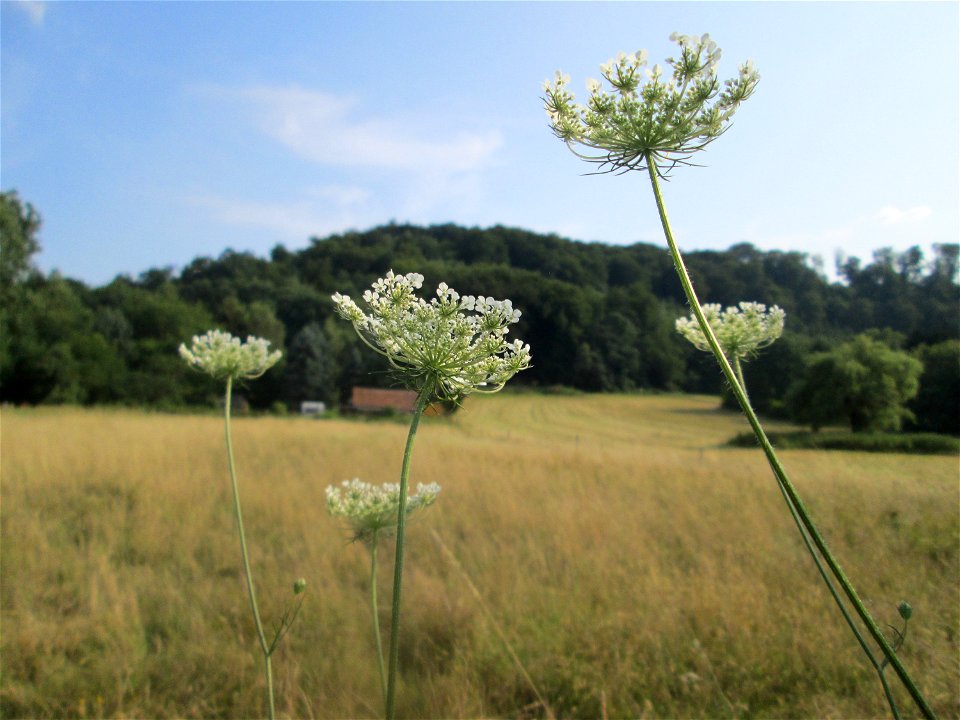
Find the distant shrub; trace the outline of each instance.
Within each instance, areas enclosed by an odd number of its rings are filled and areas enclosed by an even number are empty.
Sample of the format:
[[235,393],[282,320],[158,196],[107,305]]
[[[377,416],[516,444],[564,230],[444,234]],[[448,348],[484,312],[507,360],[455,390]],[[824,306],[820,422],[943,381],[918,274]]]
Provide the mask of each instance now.
[[[960,438],[930,433],[856,433],[844,431],[836,432],[799,432],[769,433],[768,436],[773,444],[780,449],[850,450],[854,451],[922,454],[960,454]],[[753,447],[757,444],[755,435],[751,433],[740,433],[729,441],[728,445],[739,447]]]

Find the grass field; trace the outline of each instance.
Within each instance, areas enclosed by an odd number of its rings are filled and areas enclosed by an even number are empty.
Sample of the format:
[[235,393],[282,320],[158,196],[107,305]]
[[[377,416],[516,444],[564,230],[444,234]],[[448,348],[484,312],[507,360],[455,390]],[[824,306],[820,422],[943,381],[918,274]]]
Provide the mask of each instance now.
[[[406,718],[544,717],[546,713],[493,628],[498,623],[552,710],[558,717],[777,717],[860,718],[888,716],[879,683],[823,590],[759,450],[721,446],[745,426],[737,415],[718,411],[716,398],[669,396],[502,396],[473,400],[451,419],[427,418],[418,436],[411,481],[441,483],[440,500],[408,528],[398,713]],[[224,456],[221,420],[205,417],[49,408],[2,411],[1,713],[3,717],[251,717],[264,713],[263,679],[243,582]],[[324,487],[355,476],[376,483],[397,480],[406,427],[401,423],[240,417],[233,428],[247,533],[265,623],[280,619],[298,575],[309,581],[304,610],[274,661],[279,711],[292,718],[373,718],[381,712],[367,604],[368,556],[325,511]],[[783,462],[846,570],[880,624],[897,624],[896,603],[907,598],[915,612],[901,658],[941,717],[960,715],[958,516],[958,458],[788,450]],[[390,552],[381,555],[382,624],[389,625]],[[906,717],[915,713],[890,673]],[[484,598],[482,607],[468,588],[465,572]]]

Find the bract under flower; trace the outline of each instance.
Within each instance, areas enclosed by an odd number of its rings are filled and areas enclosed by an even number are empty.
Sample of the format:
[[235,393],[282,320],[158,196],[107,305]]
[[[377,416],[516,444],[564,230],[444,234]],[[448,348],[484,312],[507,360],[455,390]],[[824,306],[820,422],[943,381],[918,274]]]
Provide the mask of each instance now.
[[367,314],[350,298],[337,293],[332,296],[341,317],[351,321],[360,337],[373,349],[384,356],[409,384],[419,389],[429,382],[439,397],[455,400],[473,392],[496,392],[518,372],[530,366],[530,347],[519,340],[507,342],[508,325],[518,322],[521,314],[509,300],[498,301],[488,297],[462,296],[442,282],[437,289],[436,297],[427,302],[413,293],[422,286],[423,276],[415,273],[397,275],[391,270],[364,293],[363,300],[369,310]]

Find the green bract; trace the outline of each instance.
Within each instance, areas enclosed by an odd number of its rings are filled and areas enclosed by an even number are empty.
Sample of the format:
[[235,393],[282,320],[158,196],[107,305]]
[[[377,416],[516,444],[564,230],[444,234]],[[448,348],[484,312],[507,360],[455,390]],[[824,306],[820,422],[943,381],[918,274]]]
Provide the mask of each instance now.
[[598,163],[608,171],[646,169],[648,159],[652,158],[660,175],[664,177],[677,164],[686,164],[693,153],[703,148],[726,130],[739,104],[752,94],[760,77],[750,60],[740,66],[738,77],[720,83],[716,73],[721,51],[706,33],[701,37],[672,34],[669,38],[680,46],[680,57],[665,60],[673,71],[665,78],[659,64],[647,69],[647,51],[621,55],[600,66],[601,73],[613,90],[604,92],[601,81],[588,80],[589,99],[585,106],[577,103],[567,88],[570,78],[558,71],[553,82],[545,80],[543,100],[554,132],[582,159]]
[[462,296],[442,282],[436,290],[437,297],[428,302],[415,296],[414,291],[422,286],[423,276],[415,273],[397,275],[391,270],[364,293],[363,299],[370,311],[368,315],[350,298],[337,293],[332,296],[339,314],[352,322],[361,339],[374,350],[386,357],[410,385],[420,390],[429,383],[439,397],[455,400],[473,392],[496,392],[518,372],[530,366],[530,347],[519,340],[507,343],[508,326],[519,321],[520,311],[513,308],[509,299],[500,301],[485,297]]
[[[377,486],[356,479],[345,481],[339,486],[328,486],[326,490],[327,507],[332,516],[346,517],[354,532],[355,539],[361,540],[368,539],[375,533],[383,531],[393,531],[397,526],[400,501],[400,486],[396,484],[385,484]],[[435,502],[440,491],[440,486],[434,482],[428,485],[418,484],[416,494],[409,496],[403,512],[408,516],[419,509],[427,507]]]
[[252,379],[260,376],[280,359],[283,354],[279,351],[269,352],[269,340],[250,336],[244,342],[228,333],[217,330],[212,330],[201,336],[193,336],[191,348],[182,343],[179,348],[179,354],[187,363],[218,379]]
[[[784,310],[774,305],[768,310],[763,303],[741,302],[738,307],[729,307],[723,310],[719,304],[703,304],[703,312],[716,338],[727,357],[731,359],[743,359],[752,355],[758,350],[768,346],[780,337],[783,331],[785,316]],[[676,330],[701,351],[710,352],[711,348],[694,315],[688,318],[680,318],[676,320]]]

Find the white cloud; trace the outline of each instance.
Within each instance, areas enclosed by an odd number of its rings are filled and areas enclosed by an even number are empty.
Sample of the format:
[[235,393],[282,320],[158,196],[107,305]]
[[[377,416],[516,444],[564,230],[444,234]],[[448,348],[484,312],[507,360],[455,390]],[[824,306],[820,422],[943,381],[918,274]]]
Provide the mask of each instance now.
[[[194,195],[186,198],[187,204],[204,209],[219,222],[229,225],[257,228],[271,232],[279,240],[301,242],[312,236],[323,236],[354,225],[354,216],[346,207],[365,198],[364,190],[357,188],[338,188],[334,186],[311,189],[307,194],[319,199],[309,199],[286,202],[264,202],[232,199],[211,195]],[[333,198],[333,203],[322,201]]]
[[890,225],[915,222],[928,218],[932,213],[931,207],[923,206],[917,206],[909,208],[905,210],[894,206],[885,206],[876,214],[875,219],[885,225]]
[[925,206],[916,206],[904,209],[893,206],[885,206],[876,211],[853,217],[845,222],[829,226],[811,227],[785,232],[770,229],[774,219],[770,218],[751,224],[745,238],[761,249],[797,250],[826,258],[855,256],[868,263],[878,248],[889,247],[900,253],[913,245],[919,245],[925,252],[929,251],[930,242],[926,235],[918,232],[918,226],[934,214],[932,208]]
[[14,0],[13,6],[19,8],[26,13],[30,20],[34,25],[39,27],[43,25],[45,15],[47,8],[47,3],[36,0]]
[[[219,105],[239,105],[264,136],[288,149],[289,155],[276,158],[277,169],[292,158],[322,165],[322,176],[335,178],[335,184],[295,190],[301,196],[316,201],[317,207],[332,205],[334,218],[349,218],[336,224],[338,228],[369,225],[384,217],[407,222],[435,222],[439,212],[445,221],[464,221],[480,208],[497,164],[496,153],[503,143],[499,130],[463,128],[462,122],[409,108],[401,114],[372,117],[362,107],[358,99],[295,86],[260,85],[238,88],[202,84],[191,86],[193,92]],[[263,224],[269,216],[277,218],[271,224],[278,227],[281,223],[292,229],[309,217],[292,203],[293,215],[285,219],[263,206],[257,216]],[[240,202],[235,210],[219,209],[220,216],[254,222],[249,205]],[[326,214],[316,227],[332,226]],[[321,219],[320,210],[313,210],[313,217]]]
[[483,167],[502,143],[499,132],[459,132],[443,134],[415,122],[389,118],[361,118],[356,100],[294,86],[286,87],[256,86],[241,91],[240,96],[251,102],[262,130],[299,156],[325,165],[356,166],[446,174],[469,172]]
[[343,207],[357,205],[365,202],[370,199],[371,193],[366,189],[361,187],[349,185],[326,185],[322,186],[309,188],[305,191],[309,196],[332,201],[337,205]]

